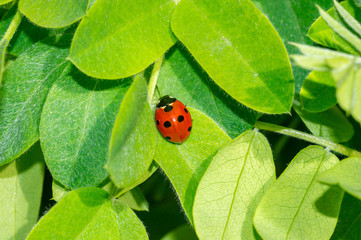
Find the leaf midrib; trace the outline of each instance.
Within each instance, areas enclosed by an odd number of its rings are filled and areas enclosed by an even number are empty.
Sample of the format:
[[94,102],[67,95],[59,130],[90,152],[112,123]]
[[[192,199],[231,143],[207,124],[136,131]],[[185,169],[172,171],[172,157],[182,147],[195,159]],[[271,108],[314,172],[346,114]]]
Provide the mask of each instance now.
[[241,177],[245,168],[246,163],[247,159],[249,156],[251,147],[254,139],[257,133],[253,131],[252,133],[252,137],[251,137],[247,151],[245,155],[245,158],[241,171],[237,180],[237,184],[236,184],[234,192],[233,190],[233,195],[231,204],[228,215],[227,216],[227,220],[222,234],[222,238],[220,239],[224,239],[225,235],[228,225],[233,207],[236,193],[237,193],[238,188]]
[[290,232],[293,226],[295,220],[302,206],[304,201],[306,198],[306,196],[310,189],[312,184],[313,184],[316,177],[317,173],[319,170],[324,160],[327,153],[326,150],[323,154],[322,158],[319,162],[319,164],[307,188],[306,189],[304,196],[302,198],[301,202],[299,203],[299,207],[298,207],[296,212],[292,220],[286,235],[286,240],[288,239],[289,235]]

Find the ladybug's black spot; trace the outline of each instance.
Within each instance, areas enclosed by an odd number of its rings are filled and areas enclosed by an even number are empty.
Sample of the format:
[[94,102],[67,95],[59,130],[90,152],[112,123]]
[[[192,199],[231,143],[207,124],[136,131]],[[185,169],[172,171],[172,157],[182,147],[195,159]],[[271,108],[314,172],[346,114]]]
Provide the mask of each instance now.
[[157,125],[159,125],[159,120],[156,121]]
[[184,108],[184,110],[187,114],[188,112],[187,108]]
[[179,115],[178,118],[178,122],[182,122],[184,119],[185,118],[181,115]]
[[164,109],[165,112],[170,112],[173,108],[173,106],[169,105],[167,105]]
[[171,137],[167,136],[165,138],[169,140],[171,140]]
[[191,125],[188,129],[189,133],[191,131],[192,127]]
[[171,125],[172,124],[168,121],[165,121],[164,123],[164,127],[169,128]]

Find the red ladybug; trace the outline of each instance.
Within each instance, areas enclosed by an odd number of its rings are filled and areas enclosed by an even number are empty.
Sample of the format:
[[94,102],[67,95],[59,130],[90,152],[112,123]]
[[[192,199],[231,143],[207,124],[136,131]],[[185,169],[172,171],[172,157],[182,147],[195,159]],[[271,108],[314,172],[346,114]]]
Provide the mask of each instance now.
[[160,98],[158,104],[156,105],[155,118],[156,125],[160,133],[164,137],[169,141],[175,143],[183,143],[188,137],[191,131],[192,127],[192,121],[191,116],[188,110],[184,104],[175,98],[167,95]]

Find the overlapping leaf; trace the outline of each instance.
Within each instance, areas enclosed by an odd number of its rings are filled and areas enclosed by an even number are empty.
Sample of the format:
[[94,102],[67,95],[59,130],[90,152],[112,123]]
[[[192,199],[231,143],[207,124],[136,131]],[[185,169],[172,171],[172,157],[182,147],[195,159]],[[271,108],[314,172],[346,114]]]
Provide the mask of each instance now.
[[193,210],[194,223],[197,234],[202,239],[257,239],[253,227],[253,216],[257,206],[265,192],[276,180],[275,171],[271,149],[265,137],[258,131],[247,131],[220,150],[212,161],[199,184],[195,198]]
[[126,79],[122,81],[105,81],[93,79],[85,75],[69,63],[67,67],[63,73],[54,84],[50,91],[43,109],[40,126],[40,137],[46,163],[54,178],[68,188],[73,189],[88,186],[96,186],[106,178],[108,174],[104,167],[107,160],[108,147],[112,129],[116,115],[116,112],[130,84],[130,79]]
[[66,64],[65,58],[68,54],[69,38],[60,38],[56,44],[52,38],[35,44],[17,59],[4,73],[4,79],[2,87],[0,90],[0,148],[0,165],[9,162],[19,156],[38,140],[39,136],[39,127],[41,111],[47,95],[52,85],[58,77],[62,74]]
[[143,225],[131,209],[118,200],[110,200],[106,191],[98,188],[83,188],[70,192],[58,203],[41,219],[28,236],[27,240],[57,239],[61,240],[84,239],[132,239],[136,240],[149,239]]
[[114,124],[110,141],[109,158],[106,166],[114,183],[121,188],[126,188],[135,184],[148,170],[154,156],[156,143],[156,132],[153,114],[147,101],[147,83],[145,78],[141,75],[137,75],[132,85],[126,95],[121,105]]
[[14,161],[6,165],[0,167],[0,187],[1,191],[0,198],[0,239],[24,239],[28,234],[37,221],[39,212],[43,187],[44,167],[43,157],[38,142],[30,150]]
[[97,0],[89,10],[87,18],[83,19],[78,28],[73,41],[70,56],[71,61],[82,71],[90,76],[99,78],[114,79],[130,76],[140,72],[161,56],[170,47],[175,43],[175,39],[171,32],[169,24],[171,15],[175,6],[175,1],[171,0],[149,0],[131,1],[115,0],[111,1],[105,0]]
[[166,55],[158,79],[157,85],[161,95],[171,95],[182,101],[185,105],[196,108],[206,114],[214,120],[227,134],[233,138],[237,136],[246,130],[251,128],[256,119],[256,112],[251,111],[244,107],[221,90],[209,77],[193,59],[187,51],[179,45],[171,49]]
[[156,134],[158,138],[155,159],[160,166],[164,171],[172,183],[180,199],[182,205],[190,221],[193,222],[192,211],[193,203],[196,189],[201,178],[218,149],[230,141],[229,136],[224,133],[212,120],[202,113],[194,109],[189,108],[192,118],[193,123],[192,127],[192,131],[188,139],[183,144],[173,144],[164,139],[160,134]]
[[276,182],[265,194],[257,208],[254,218],[254,223],[257,230],[263,239],[305,239],[311,236],[315,239],[329,239],[331,236],[336,225],[339,210],[343,194],[343,191],[338,188],[334,188],[321,184],[316,180],[317,176],[331,168],[339,162],[336,156],[319,146],[311,146],[300,151]]
[[215,1],[211,2],[203,0],[182,0],[178,5],[172,17],[171,25],[173,31],[215,82],[236,100],[255,110],[268,113],[283,113],[289,111],[292,103],[294,82],[290,63],[284,46],[276,31],[266,17],[248,0],[240,1]]
[[57,28],[64,27],[71,24],[85,16],[86,12],[89,2],[89,0],[60,0],[62,1],[54,0],[19,0],[19,8],[22,13],[34,23],[43,27],[52,28]]
[[330,185],[337,185],[350,194],[360,199],[361,199],[361,174],[360,176],[361,168],[361,158],[357,157],[351,157],[343,160],[331,169],[323,174],[318,178],[319,181]]

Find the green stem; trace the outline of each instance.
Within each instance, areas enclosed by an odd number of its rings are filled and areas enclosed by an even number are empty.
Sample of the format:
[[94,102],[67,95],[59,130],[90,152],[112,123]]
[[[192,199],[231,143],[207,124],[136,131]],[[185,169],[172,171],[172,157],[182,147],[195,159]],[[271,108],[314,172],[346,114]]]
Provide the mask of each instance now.
[[351,157],[352,156],[361,156],[361,153],[357,151],[347,147],[340,144],[335,143],[316,136],[299,131],[289,128],[277,125],[259,121],[258,120],[255,124],[255,128],[259,128],[258,129],[270,131],[282,134],[300,139],[320,145],[330,149],[331,150],[339,153],[343,155]]
[[20,24],[23,16],[20,12],[18,9],[14,17],[4,35],[0,42],[0,46],[1,45],[5,43],[6,45],[9,43],[18,27]]
[[149,83],[148,92],[148,101],[152,106],[152,102],[153,97],[157,82],[159,74],[163,60],[164,56],[163,54],[155,63],[153,68]]

